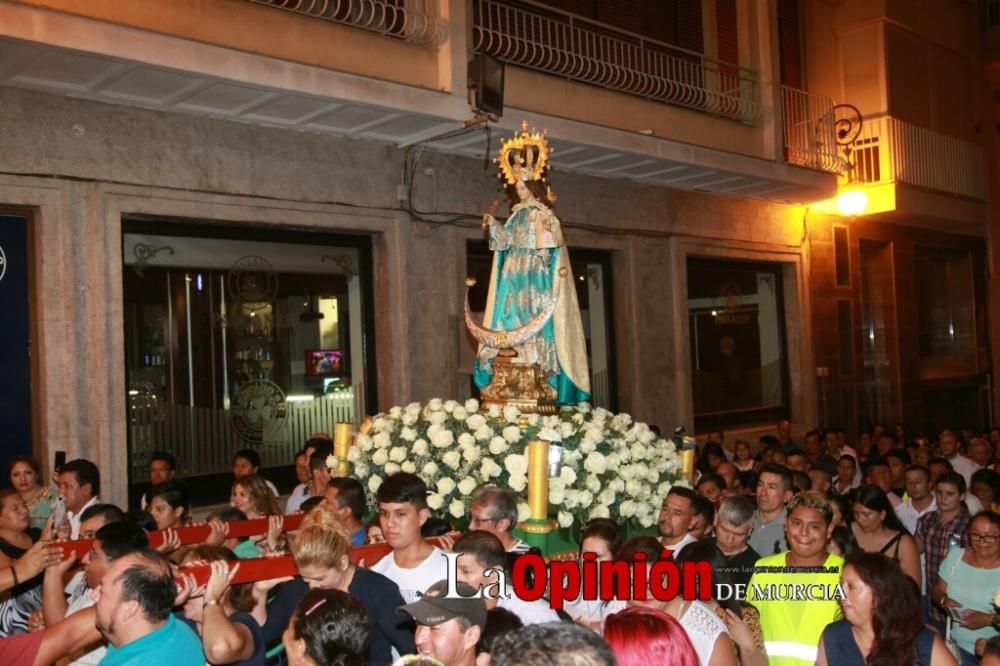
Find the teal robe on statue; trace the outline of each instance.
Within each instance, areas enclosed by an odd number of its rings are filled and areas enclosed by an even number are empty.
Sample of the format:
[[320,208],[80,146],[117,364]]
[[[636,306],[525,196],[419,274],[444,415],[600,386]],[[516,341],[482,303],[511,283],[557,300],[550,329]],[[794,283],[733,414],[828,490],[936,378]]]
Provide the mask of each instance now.
[[[589,400],[590,396],[590,381],[580,312],[568,256],[556,216],[542,204],[533,200],[517,204],[505,225],[493,222],[490,229],[490,246],[495,253],[489,295],[483,325],[494,330],[511,330],[526,324],[541,312],[554,293],[557,283],[561,280],[556,311],[536,336],[515,350],[521,362],[538,364],[547,373],[549,382],[557,392],[556,404],[567,405]],[[475,384],[482,389],[488,385],[492,377],[492,359],[497,351],[483,347],[477,357],[474,373]],[[566,268],[565,275],[559,275],[562,268]]]

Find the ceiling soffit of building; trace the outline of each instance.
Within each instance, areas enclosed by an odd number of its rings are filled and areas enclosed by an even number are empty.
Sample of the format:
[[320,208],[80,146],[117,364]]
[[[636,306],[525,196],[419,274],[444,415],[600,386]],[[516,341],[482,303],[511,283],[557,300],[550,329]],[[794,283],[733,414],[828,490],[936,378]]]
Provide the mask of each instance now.
[[[433,139],[455,129],[471,115],[463,105],[440,105],[435,114],[421,113],[405,108],[287,90],[117,57],[80,51],[29,41],[0,37],[0,84],[128,106],[215,117],[265,126],[289,128],[407,146],[427,141],[430,148],[447,153],[482,158],[483,144],[480,134],[439,141]],[[810,202],[828,197],[837,189],[834,176],[736,154],[648,137],[633,137],[628,133],[509,109],[495,136],[505,134],[522,116],[539,127],[547,127],[557,149],[551,162],[554,168],[603,178],[626,179],[661,187],[702,191],[730,196],[786,203]],[[629,142],[642,142],[642,148],[615,148]],[[655,150],[658,143],[671,146],[672,150]],[[657,152],[673,154],[673,158],[658,156]]]

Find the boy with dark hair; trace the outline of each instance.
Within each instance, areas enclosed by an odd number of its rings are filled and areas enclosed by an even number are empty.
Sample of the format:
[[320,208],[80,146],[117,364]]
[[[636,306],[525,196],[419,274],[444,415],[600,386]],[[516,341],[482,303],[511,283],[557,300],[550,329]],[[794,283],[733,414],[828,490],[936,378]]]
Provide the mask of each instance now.
[[488,609],[503,608],[516,614],[524,625],[560,621],[558,614],[543,600],[525,601],[516,596],[510,588],[500,589],[498,582],[500,578],[498,574],[485,575],[487,570],[504,571],[507,560],[507,554],[501,541],[493,534],[484,530],[472,530],[454,543],[453,552],[459,555],[456,563],[458,580],[467,584],[476,589],[484,588],[487,592],[484,597]]
[[448,577],[447,559],[443,551],[426,542],[421,535],[421,527],[431,515],[427,503],[427,487],[420,478],[412,474],[402,472],[386,477],[377,490],[378,512],[381,528],[386,542],[393,550],[370,569],[384,575],[397,584],[404,601],[409,603],[417,599],[418,595],[438,581]]

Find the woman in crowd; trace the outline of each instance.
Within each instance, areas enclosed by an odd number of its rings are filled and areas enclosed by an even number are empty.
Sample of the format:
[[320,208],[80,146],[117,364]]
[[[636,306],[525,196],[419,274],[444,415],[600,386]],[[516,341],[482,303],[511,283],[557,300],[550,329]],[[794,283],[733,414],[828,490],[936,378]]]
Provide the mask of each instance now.
[[711,588],[708,593],[712,598],[704,602],[724,623],[738,651],[739,663],[743,666],[767,666],[767,657],[758,611],[750,604],[742,604],[733,596],[725,600],[716,600],[716,589],[734,591],[732,580],[726,570],[727,566],[725,558],[713,539],[705,539],[689,544],[674,556],[674,561],[681,567],[685,561],[693,565],[704,561],[710,565],[712,572]]
[[699,473],[704,474],[711,472],[715,472],[719,465],[727,460],[725,453],[722,447],[718,442],[708,441],[703,447],[699,456],[696,466]]
[[289,666],[367,666],[371,639],[367,613],[360,602],[350,594],[336,589],[315,589],[308,592],[299,603],[283,635],[282,639]]
[[59,493],[51,486],[46,484],[37,460],[30,456],[15,456],[8,462],[8,475],[11,485],[23,498],[28,508],[31,519],[31,527],[42,529],[53,512]]
[[185,618],[193,624],[202,641],[206,661],[210,664],[239,664],[243,666],[265,666],[265,646],[260,625],[250,613],[254,605],[252,583],[231,585],[231,580],[238,569],[238,565],[229,571],[229,563],[239,561],[233,552],[223,547],[202,545],[194,548],[185,555],[184,564],[211,562],[211,575],[204,588],[188,587],[190,595],[183,604]]
[[940,637],[921,623],[917,585],[902,571],[898,563],[881,554],[859,551],[846,560],[841,580],[845,595],[841,602],[845,618],[827,625],[820,642],[817,666],[954,666],[956,662]]
[[[0,491],[0,568],[12,572],[12,586],[0,594],[0,638],[26,632],[28,619],[33,612],[40,609],[42,602],[42,587],[41,568],[28,570],[15,567],[16,561],[24,556],[40,538],[40,530],[32,527],[28,508],[19,491],[9,489]],[[31,577],[22,577],[29,572]]]
[[972,474],[970,483],[969,492],[977,498],[985,509],[996,512],[1000,507],[997,502],[998,490],[1000,487],[1000,476],[992,469],[985,467],[978,470]]
[[869,552],[883,554],[899,562],[903,572],[919,585],[921,580],[920,559],[915,540],[907,532],[897,515],[884,491],[878,487],[871,485],[860,486],[855,496],[853,507],[854,521],[851,526],[855,538],[860,549]]
[[[583,531],[579,555],[581,562],[584,553],[591,552],[597,556],[596,563],[614,560],[624,543],[624,538],[616,523],[609,519],[596,518],[588,522]],[[599,599],[591,600],[584,600],[582,594],[578,598],[565,604],[563,609],[573,620],[599,630],[603,616],[603,609],[606,604]]]
[[604,628],[604,638],[614,652],[620,666],[651,666],[655,664],[668,664],[672,666],[699,666],[698,656],[682,626],[670,615],[654,609],[635,607],[626,609],[609,617]]
[[755,462],[752,457],[752,452],[749,443],[743,440],[736,440],[734,448],[734,458],[733,463],[739,472],[752,472],[755,466]]
[[[717,616],[713,610],[700,601],[689,601],[678,596],[668,601],[659,601],[648,591],[645,600],[633,599],[626,601],[614,600],[607,602],[605,624],[612,614],[627,607],[643,607],[665,612],[680,623],[696,651],[700,666],[738,666],[736,651],[725,624]],[[642,553],[646,559],[637,558],[647,567],[647,578],[652,565],[662,558],[662,544],[655,537],[644,536],[634,538],[624,545],[616,560],[636,564],[637,555]]]
[[415,651],[413,632],[400,627],[401,618],[395,611],[405,603],[395,583],[379,573],[355,565],[349,560],[350,534],[332,511],[322,504],[311,511],[303,520],[292,544],[292,552],[300,575],[283,586],[271,602],[267,604],[267,593],[276,581],[259,583],[255,589],[256,615],[259,619],[265,619],[265,637],[270,637],[287,625],[296,605],[309,588],[322,590],[335,589],[353,594],[367,610],[371,633],[370,664],[387,664],[391,662],[391,648],[395,647],[399,654],[409,654]]
[[929,594],[933,602],[950,612],[954,620],[952,624],[952,637],[959,648],[962,666],[977,664],[974,652],[976,640],[980,638],[989,638],[997,633],[993,626],[993,595],[1000,587],[1000,515],[990,511],[977,514],[971,521],[968,533],[970,548],[953,548],[941,564],[939,570],[940,578]]
[[[283,516],[282,512],[275,496],[271,491],[263,477],[253,474],[248,476],[240,477],[235,481],[232,487],[230,506],[239,510],[250,520],[271,516]],[[263,554],[261,547],[268,534],[259,534],[244,542],[234,551],[240,559],[259,557]]]

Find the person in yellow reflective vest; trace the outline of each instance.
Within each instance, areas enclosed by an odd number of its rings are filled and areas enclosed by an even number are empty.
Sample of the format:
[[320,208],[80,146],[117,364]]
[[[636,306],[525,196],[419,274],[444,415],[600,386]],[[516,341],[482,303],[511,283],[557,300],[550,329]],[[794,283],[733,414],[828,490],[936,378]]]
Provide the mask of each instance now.
[[770,666],[811,666],[816,662],[821,635],[826,626],[841,616],[839,600],[844,597],[840,582],[843,557],[828,552],[827,547],[834,527],[832,506],[822,494],[809,491],[794,496],[788,504],[785,527],[789,551],[758,559],[746,593],[746,599],[758,609]]

